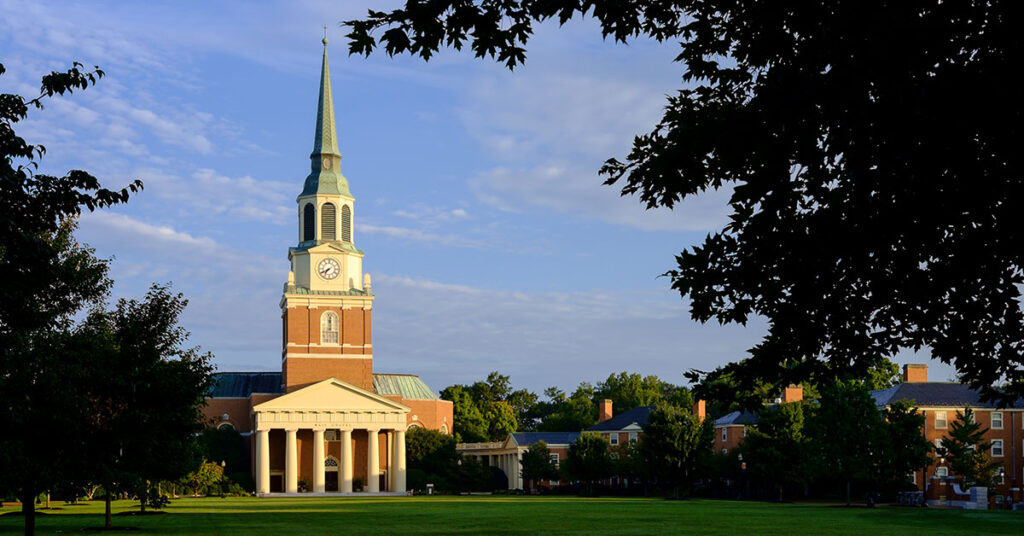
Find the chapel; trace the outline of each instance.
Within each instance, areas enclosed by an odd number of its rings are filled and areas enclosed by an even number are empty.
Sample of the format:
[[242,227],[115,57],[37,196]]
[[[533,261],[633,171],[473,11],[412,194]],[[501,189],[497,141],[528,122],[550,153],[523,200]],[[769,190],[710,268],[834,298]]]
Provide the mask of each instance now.
[[219,372],[204,412],[211,426],[234,428],[244,437],[251,471],[258,496],[285,494],[404,494],[406,490],[405,431],[420,426],[451,434],[453,403],[441,399],[415,374],[375,374],[371,324],[374,298],[369,274],[363,272],[364,252],[355,246],[354,197],[340,168],[342,156],[338,146],[325,37],[311,169],[297,198],[297,244],[287,250],[291,267],[281,297],[282,341],[281,372]]

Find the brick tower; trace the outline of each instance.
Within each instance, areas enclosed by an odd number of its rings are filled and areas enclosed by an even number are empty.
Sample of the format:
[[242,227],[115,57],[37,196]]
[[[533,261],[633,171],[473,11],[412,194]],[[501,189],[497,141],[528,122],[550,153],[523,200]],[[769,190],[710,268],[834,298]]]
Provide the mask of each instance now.
[[314,145],[311,155],[311,170],[297,199],[298,245],[289,249],[288,256],[291,266],[281,303],[283,327],[282,380],[284,391],[288,393],[331,376],[373,392],[373,377],[371,333],[372,294],[369,274],[362,274],[363,252],[355,247],[353,230],[354,198],[350,192],[347,179],[340,172],[341,156],[337,142],[326,45],[323,60]]

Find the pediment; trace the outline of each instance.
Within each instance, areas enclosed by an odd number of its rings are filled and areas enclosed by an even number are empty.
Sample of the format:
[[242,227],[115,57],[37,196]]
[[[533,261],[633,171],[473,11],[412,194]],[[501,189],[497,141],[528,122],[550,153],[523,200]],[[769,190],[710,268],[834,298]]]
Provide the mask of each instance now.
[[642,431],[643,428],[635,422],[634,422],[629,425],[623,428],[624,431]]
[[253,412],[278,411],[338,411],[404,413],[411,411],[409,407],[335,378],[330,378],[254,406]]

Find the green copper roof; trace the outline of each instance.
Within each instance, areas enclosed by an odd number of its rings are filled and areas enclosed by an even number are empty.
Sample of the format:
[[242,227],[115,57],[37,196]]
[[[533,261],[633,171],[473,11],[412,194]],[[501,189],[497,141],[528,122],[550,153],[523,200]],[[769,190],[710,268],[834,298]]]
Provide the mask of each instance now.
[[311,160],[311,172],[305,180],[303,190],[299,197],[319,194],[333,194],[351,197],[347,180],[340,172],[341,155],[337,145],[336,130],[327,51],[327,41],[325,38],[319,98],[313,151],[310,156]]
[[405,374],[380,374],[374,373],[373,380],[374,391],[380,395],[399,395],[406,399],[423,399],[436,400],[440,398],[417,376]]

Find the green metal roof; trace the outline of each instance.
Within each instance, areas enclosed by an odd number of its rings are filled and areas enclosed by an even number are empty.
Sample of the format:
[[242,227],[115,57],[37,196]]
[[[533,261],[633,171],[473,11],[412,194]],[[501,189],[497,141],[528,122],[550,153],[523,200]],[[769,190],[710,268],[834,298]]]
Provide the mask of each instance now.
[[[311,154],[311,172],[305,180],[303,190],[299,197],[318,194],[335,194],[352,198],[347,179],[339,172],[341,156],[338,148],[329,70],[326,39],[325,39],[316,126],[313,150]],[[333,163],[327,170],[323,164],[325,158]]]
[[373,381],[374,391],[380,395],[399,395],[406,399],[425,399],[436,400],[440,398],[416,375],[402,374],[373,374]]
[[287,294],[314,295],[330,295],[353,296],[371,296],[372,294],[364,290],[354,288],[346,291],[324,290],[310,290],[310,289],[292,284],[285,284],[284,291]]

